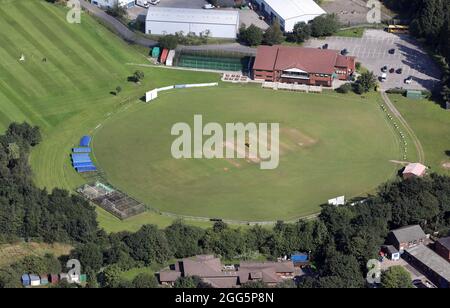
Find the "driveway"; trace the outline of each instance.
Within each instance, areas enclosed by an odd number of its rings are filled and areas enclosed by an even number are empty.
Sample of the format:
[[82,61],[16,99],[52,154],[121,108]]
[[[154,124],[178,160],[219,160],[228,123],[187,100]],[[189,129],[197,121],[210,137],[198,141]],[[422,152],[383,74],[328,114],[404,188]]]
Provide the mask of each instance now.
[[[403,74],[389,73],[386,81],[380,84],[383,90],[398,87],[402,87],[406,89],[429,90],[433,90],[440,82],[441,73],[438,67],[423,49],[419,46],[415,40],[408,35],[394,35],[381,30],[367,30],[362,38],[330,37],[324,40],[318,39],[312,39],[305,43],[305,47],[310,47],[317,48],[322,46],[326,43],[330,44],[328,48],[338,50],[347,49],[350,55],[357,57],[357,61],[362,63],[363,66],[372,71],[378,76],[382,76],[381,68],[386,65],[389,69],[394,68],[395,70],[402,68]],[[404,80],[411,75],[414,81],[409,85],[404,83]],[[395,47],[395,54],[391,55],[388,51]]]

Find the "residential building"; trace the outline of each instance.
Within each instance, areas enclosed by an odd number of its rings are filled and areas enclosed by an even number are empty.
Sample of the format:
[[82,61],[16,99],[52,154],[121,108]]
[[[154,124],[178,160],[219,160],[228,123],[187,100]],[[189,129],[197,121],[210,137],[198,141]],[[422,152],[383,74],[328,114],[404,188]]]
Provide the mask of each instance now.
[[387,239],[388,243],[392,245],[401,252],[405,250],[426,242],[427,236],[419,225],[412,225],[393,230],[390,232]]
[[440,288],[450,288],[450,263],[448,262],[432,250],[424,245],[421,244],[405,250],[404,257],[410,264],[425,275],[431,282]]
[[164,35],[180,33],[181,32],[185,35],[191,33],[199,36],[208,34],[209,37],[222,38],[230,38],[234,39],[237,37],[240,25],[239,20],[239,12],[236,10],[213,10],[191,9],[178,8],[156,7],[149,7],[146,19],[146,34]]
[[277,19],[282,30],[286,32],[292,32],[295,25],[300,22],[308,23],[315,18],[327,13],[313,0],[253,0],[253,4],[260,13],[265,16],[268,22],[272,23]]
[[273,286],[286,279],[293,279],[295,270],[292,261],[272,262],[243,262],[237,267],[226,267],[221,264],[220,259],[210,255],[201,255],[191,258],[186,258],[179,261],[173,265],[172,270],[162,271],[159,274],[159,281],[164,285],[172,286],[179,277],[199,276],[205,282],[216,288],[234,288],[250,281],[262,281],[270,286]]
[[445,259],[450,262],[450,236],[448,237],[442,238],[436,241],[435,244],[435,250],[439,255]]
[[353,75],[356,69],[356,58],[351,56],[344,56],[335,50],[296,47],[282,46],[259,46],[253,68],[253,76],[255,80],[262,80],[272,82],[293,83],[317,86],[324,86],[331,87],[334,79],[347,80]]

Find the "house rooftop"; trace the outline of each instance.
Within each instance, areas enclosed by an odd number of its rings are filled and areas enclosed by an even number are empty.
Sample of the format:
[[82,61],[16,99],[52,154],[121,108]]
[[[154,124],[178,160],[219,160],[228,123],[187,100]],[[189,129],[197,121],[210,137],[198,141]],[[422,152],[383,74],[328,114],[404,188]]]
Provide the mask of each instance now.
[[275,45],[277,46],[259,46],[257,50],[257,54],[253,69],[258,70],[272,71],[273,70],[282,70],[297,69],[309,73],[332,74],[335,72],[335,67],[348,67],[348,65],[355,61],[354,57],[340,55],[338,50],[297,47],[285,46]]
[[426,238],[426,235],[423,230],[419,225],[410,225],[412,226],[408,226],[397,229],[391,231],[394,236],[395,236],[399,243],[411,242],[420,239]]

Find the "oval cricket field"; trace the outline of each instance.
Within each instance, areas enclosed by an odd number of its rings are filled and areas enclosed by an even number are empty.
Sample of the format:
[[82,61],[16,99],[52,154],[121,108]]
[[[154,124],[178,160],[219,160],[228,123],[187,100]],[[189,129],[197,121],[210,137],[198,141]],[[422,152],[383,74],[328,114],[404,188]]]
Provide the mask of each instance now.
[[[262,221],[289,220],[316,213],[327,200],[343,195],[349,198],[373,192],[380,184],[394,177],[398,167],[390,161],[401,157],[399,142],[377,101],[381,98],[375,92],[364,98],[354,95],[340,95],[330,91],[319,94],[296,93],[267,90],[252,86],[221,86],[217,88],[183,89],[163,93],[154,101],[148,104],[138,104],[106,121],[96,133],[93,140],[95,158],[110,183],[150,206],[162,211],[182,215],[248,221]],[[280,123],[279,167],[273,170],[261,170],[257,159],[174,159],[171,153],[172,142],[178,137],[171,135],[172,125],[183,121],[193,127],[194,115],[202,115],[203,123],[216,122],[223,126],[227,123]],[[225,140],[222,146],[233,148],[234,144]],[[239,152],[237,145],[232,151]]]

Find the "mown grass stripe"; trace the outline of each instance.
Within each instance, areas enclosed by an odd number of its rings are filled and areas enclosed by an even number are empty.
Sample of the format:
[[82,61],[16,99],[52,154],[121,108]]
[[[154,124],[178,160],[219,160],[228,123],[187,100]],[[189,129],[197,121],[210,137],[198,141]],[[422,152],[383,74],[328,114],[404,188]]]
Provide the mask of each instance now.
[[[22,18],[28,18],[29,21],[34,24],[36,28],[51,40],[56,47],[67,46],[67,48],[63,52],[73,58],[75,66],[81,66],[88,69],[90,68],[90,78],[100,78],[106,74],[99,74],[104,70],[102,66],[96,64],[95,59],[91,60],[88,52],[79,52],[79,49],[83,47],[78,44],[74,41],[74,35],[60,35],[46,24],[52,24],[60,31],[64,32],[65,25],[56,25],[54,21],[50,18],[45,22],[41,20],[38,16],[43,14],[33,14],[28,5],[19,2],[17,6]],[[83,53],[83,57],[79,55]],[[110,72],[106,71],[107,75]],[[40,12],[43,10],[37,10]]]
[[[92,42],[86,40],[87,36],[80,37],[79,32],[74,31],[72,28],[80,25],[71,25],[67,26],[67,21],[62,19],[60,16],[56,15],[49,9],[49,5],[41,2],[39,3],[33,2],[34,5],[43,7],[41,16],[36,17],[38,18],[40,17],[44,18],[52,20],[65,35],[68,38],[70,38],[80,46],[80,48],[84,49],[86,54],[91,56],[98,63],[97,67],[101,68],[101,70],[109,74],[115,74],[116,71],[109,69],[115,67],[120,69],[121,65],[117,65],[117,62],[113,61],[108,61],[103,54],[99,52],[92,46]],[[98,43],[97,46],[101,46]]]
[[[60,82],[49,75],[35,63],[28,58],[28,61],[19,66],[29,75],[27,76],[22,76],[28,80],[32,79],[34,83],[39,85],[42,90],[38,95],[48,94],[44,92],[48,92],[53,94],[57,92],[58,87],[55,86]],[[15,56],[18,57],[17,52],[20,48],[16,46],[13,41],[9,39],[0,32],[0,39],[4,44],[1,49],[5,51],[13,61]]]
[[[63,76],[65,76],[68,81],[70,81],[70,85],[80,90],[87,90],[88,86],[84,82],[82,78],[76,78],[77,74],[70,74],[66,73],[67,67],[62,61],[60,61],[58,56],[52,56],[56,54],[47,47],[51,42],[46,40],[45,45],[28,32],[29,29],[27,29],[22,25],[27,23],[25,22],[16,22],[16,19],[12,18],[0,7],[0,13],[6,22],[13,24],[16,32],[32,45],[36,47],[42,54],[49,55],[49,62],[55,66]],[[79,64],[72,61],[72,58],[68,57],[67,56],[66,50],[59,50],[55,45],[55,49],[59,51],[58,53],[65,59],[71,60],[74,66]],[[34,31],[36,36],[37,33],[42,34],[38,31]],[[41,35],[38,37],[45,37],[45,35]]]
[[[21,85],[17,86],[19,89],[14,88],[14,91],[5,85],[0,81],[0,91],[10,102],[15,104],[21,111],[25,115],[33,122],[42,124],[46,122],[33,110],[24,102],[33,100],[28,95],[21,90],[20,91]],[[15,78],[10,73],[5,71],[4,73],[9,75],[8,79],[11,80]],[[4,69],[0,62],[0,70],[4,70]],[[18,94],[21,97],[17,97]]]

